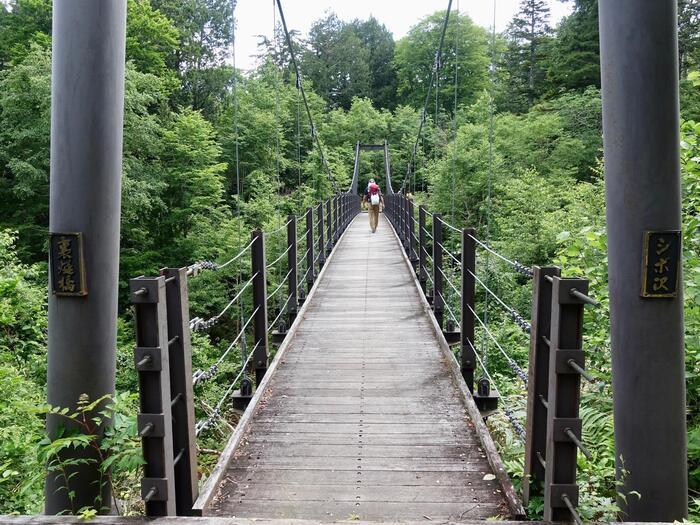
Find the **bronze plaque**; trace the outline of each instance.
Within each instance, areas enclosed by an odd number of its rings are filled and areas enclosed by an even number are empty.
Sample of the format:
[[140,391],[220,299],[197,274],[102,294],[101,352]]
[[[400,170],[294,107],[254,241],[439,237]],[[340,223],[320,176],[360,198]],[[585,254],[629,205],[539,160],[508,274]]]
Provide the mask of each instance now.
[[51,273],[52,294],[62,296],[87,296],[82,233],[50,233],[50,248],[49,252]]
[[681,236],[680,231],[645,231],[644,236],[641,297],[653,298],[676,297],[677,293],[679,272],[681,261]]

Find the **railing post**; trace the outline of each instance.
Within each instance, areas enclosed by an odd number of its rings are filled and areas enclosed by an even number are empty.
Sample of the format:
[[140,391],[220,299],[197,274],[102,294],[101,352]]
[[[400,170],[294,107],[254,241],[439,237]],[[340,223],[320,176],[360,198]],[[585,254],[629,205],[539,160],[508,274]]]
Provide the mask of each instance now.
[[523,487],[523,501],[526,507],[532,495],[541,495],[546,472],[538,457],[546,459],[547,410],[541,401],[548,398],[549,364],[550,349],[546,341],[551,339],[550,332],[552,305],[552,285],[546,277],[560,276],[560,269],[556,267],[535,267],[533,269],[533,284],[529,362],[525,452]]
[[476,231],[472,228],[463,228],[462,233],[461,266],[461,303],[460,307],[461,317],[460,335],[461,341],[460,366],[462,375],[469,389],[473,394],[474,380],[474,371],[476,362],[474,332],[475,323],[474,314],[476,310],[475,301],[475,272],[476,248],[474,238]]
[[414,224],[415,216],[415,208],[414,203],[410,200],[409,207],[409,227],[408,231],[409,235],[409,258],[413,266],[414,273],[416,269],[417,258],[416,253],[415,230]]
[[193,515],[192,507],[198,495],[197,453],[195,429],[194,398],[193,392],[191,343],[189,323],[189,307],[187,268],[166,268],[161,270],[161,275],[165,277],[168,333],[168,340],[172,342],[169,348],[169,359],[173,445],[175,457],[179,458],[174,466],[176,503],[177,515]]
[[387,218],[391,224],[394,224],[394,216],[393,212],[394,206],[394,195],[386,195],[384,198],[384,203],[386,207],[385,213]]
[[327,229],[327,233],[326,256],[331,252],[333,247],[332,226],[332,200],[330,197],[326,202],[326,209],[327,216],[326,223]]
[[340,202],[341,212],[341,223],[340,234],[342,234],[345,229],[346,223],[346,212],[345,205],[346,203],[344,194],[341,194],[339,198]]
[[296,317],[297,311],[297,291],[298,281],[297,258],[297,228],[296,217],[290,214],[287,218],[288,222],[287,229],[287,250],[288,291],[287,315],[288,327],[292,325]]
[[444,303],[442,293],[443,289],[442,266],[442,261],[443,257],[441,243],[442,245],[442,223],[440,214],[436,213],[433,216],[433,269],[433,283],[434,287],[433,296],[433,309],[435,317],[441,329],[443,325],[443,315]]
[[400,233],[400,238],[402,242],[402,245],[405,251],[406,242],[405,215],[404,213],[406,200],[404,193],[399,195],[398,204],[398,208],[397,212],[398,216],[398,226]]
[[251,271],[254,276],[252,284],[253,307],[254,315],[254,340],[253,344],[255,349],[252,360],[256,378],[256,385],[260,384],[266,372],[268,363],[268,335],[266,289],[266,262],[264,236],[263,232],[255,229],[252,233],[251,260]]
[[408,196],[404,196],[404,213],[405,247],[407,254],[410,258],[411,254],[410,249],[411,243],[411,239],[410,235],[411,231],[410,214],[410,209],[412,205],[411,201],[409,200]]
[[333,223],[333,227],[334,231],[333,235],[334,245],[336,244],[338,240],[340,235],[339,230],[340,225],[339,208],[339,197],[335,196],[333,199],[334,216]]
[[171,516],[177,514],[174,469],[173,427],[170,401],[171,397],[167,308],[164,276],[155,278],[139,277],[130,281],[130,296],[135,308],[135,323],[136,347],[134,356],[139,379],[140,412],[137,417],[138,434],[141,438],[144,461],[143,468],[144,476],[141,482],[141,497],[145,502],[146,516]]
[[324,231],[324,216],[323,201],[318,206],[318,224],[317,226],[319,239],[318,246],[319,253],[318,270],[320,272],[325,262],[325,254]]
[[307,253],[307,272],[306,277],[307,289],[307,293],[310,293],[313,286],[315,276],[314,259],[314,235],[313,212],[313,207],[307,208],[306,223],[306,241],[308,250]]
[[547,441],[545,462],[544,521],[574,521],[574,517],[567,507],[564,496],[568,496],[568,500],[574,507],[578,505],[578,488],[576,484],[577,446],[570,436],[573,436],[580,441],[582,427],[579,415],[580,389],[580,376],[570,363],[574,363],[582,369],[585,365],[582,347],[582,337],[584,302],[573,295],[574,290],[586,295],[588,291],[588,280],[552,277],[552,297],[551,330],[549,364],[549,380],[547,402]]
[[421,288],[424,294],[426,294],[427,275],[426,270],[426,255],[427,251],[426,246],[426,237],[425,233],[426,229],[426,214],[424,205],[419,205],[419,229],[418,233],[419,241],[418,266],[418,277]]
[[398,202],[398,224],[399,234],[401,241],[402,246],[405,250],[406,241],[405,234],[404,213],[405,203],[405,197],[403,193],[399,195]]

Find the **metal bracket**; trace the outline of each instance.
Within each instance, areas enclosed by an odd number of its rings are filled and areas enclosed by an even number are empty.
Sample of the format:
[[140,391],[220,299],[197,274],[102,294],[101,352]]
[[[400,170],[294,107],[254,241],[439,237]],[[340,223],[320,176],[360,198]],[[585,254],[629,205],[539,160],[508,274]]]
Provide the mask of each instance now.
[[[565,430],[570,429],[578,439],[581,439],[582,426],[582,422],[580,418],[553,418],[553,437],[554,441],[571,443],[571,439],[566,435]],[[571,494],[569,494],[570,498]]]
[[589,283],[587,279],[567,278],[559,278],[560,282],[559,287],[559,304],[585,304],[584,301],[571,294],[572,290],[576,290],[584,295],[588,293],[588,289]]
[[142,478],[141,485],[141,498],[144,500],[148,499],[150,501],[168,501],[168,484],[166,478]]
[[160,347],[136,347],[134,351],[134,360],[137,371],[142,372],[159,372],[162,370],[161,349]]
[[579,492],[579,487],[575,484],[552,484],[549,488],[551,496],[551,506],[555,508],[568,508],[562,498],[562,495],[566,494],[574,507],[578,506]]
[[582,350],[578,349],[568,349],[564,350],[558,348],[555,352],[555,357],[556,361],[555,366],[555,372],[558,374],[579,374],[569,363],[571,359],[582,368],[585,368],[585,356]]
[[159,287],[164,286],[164,283],[155,278],[148,278],[140,277],[135,279],[131,279],[129,283],[130,289],[130,299],[133,304],[153,304],[158,303],[159,291]]
[[153,414],[139,413],[137,416],[137,425],[139,435],[149,424],[152,425],[152,430],[148,431],[143,437],[153,438],[151,437],[164,437],[165,433],[164,418],[164,414]]

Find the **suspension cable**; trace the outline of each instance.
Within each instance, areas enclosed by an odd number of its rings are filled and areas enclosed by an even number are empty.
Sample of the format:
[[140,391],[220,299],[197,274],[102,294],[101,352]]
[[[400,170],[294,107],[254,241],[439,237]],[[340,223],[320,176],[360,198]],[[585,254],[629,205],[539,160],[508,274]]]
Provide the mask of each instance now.
[[398,193],[402,193],[411,174],[411,167],[415,161],[416,152],[421,138],[422,132],[426,118],[428,105],[430,100],[431,91],[434,83],[439,73],[439,69],[441,61],[443,45],[448,24],[452,4],[452,0],[448,0],[448,4],[443,25],[438,49],[436,53],[424,104],[419,122],[419,126],[416,138],[407,167],[407,173]]
[[455,26],[455,57],[454,80],[454,99],[453,122],[453,147],[451,178],[451,191],[450,195],[451,201],[450,217],[451,221],[455,221],[455,204],[456,182],[456,168],[457,146],[458,116],[458,78],[460,23],[460,7],[459,0],[457,0]]
[[[234,150],[236,181],[236,211],[237,237],[240,243],[242,236],[242,226],[241,207],[242,187],[240,173],[239,132],[238,119],[238,80],[235,57],[236,53],[236,24],[235,11],[237,4],[237,0],[233,0],[232,11],[232,59],[233,81],[232,89],[233,99]],[[244,301],[242,298],[238,304],[238,327],[243,326],[244,320]],[[246,338],[243,338],[241,343],[241,356],[244,361],[246,358],[246,347],[247,343]],[[238,264],[238,283],[242,283],[243,273],[242,266]],[[243,368],[243,377],[248,378],[245,365]],[[248,247],[252,245],[257,237],[250,242]],[[248,251],[246,246],[242,251]]]
[[338,192],[337,184],[333,176],[324,154],[316,129],[308,103],[301,76],[289,32],[281,3],[281,0],[276,0],[277,5],[285,34],[286,41],[289,49],[290,56],[296,75],[297,81],[302,97],[311,129],[312,138],[316,144],[318,149],[322,165],[327,171],[328,177],[334,191]]

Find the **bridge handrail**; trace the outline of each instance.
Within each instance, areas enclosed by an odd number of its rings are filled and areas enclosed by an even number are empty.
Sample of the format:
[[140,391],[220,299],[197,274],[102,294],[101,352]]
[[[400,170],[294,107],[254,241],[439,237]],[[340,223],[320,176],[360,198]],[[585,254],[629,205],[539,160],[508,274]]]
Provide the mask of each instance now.
[[[587,295],[588,281],[584,279],[563,279],[557,267],[529,267],[500,253],[478,238],[474,229],[456,227],[420,205],[416,221],[414,203],[404,192],[385,196],[386,213],[408,258],[412,263],[421,288],[448,345],[459,345],[459,357],[462,376],[482,414],[489,414],[500,404],[507,419],[525,446],[525,471],[523,481],[523,500],[526,505],[533,494],[542,487],[546,507],[563,519],[577,520],[578,489],[575,476],[565,465],[575,465],[577,449],[589,458],[589,453],[581,439],[581,420],[578,416],[580,379],[594,380],[585,370],[581,330],[584,306],[598,303]],[[478,274],[476,267],[476,248],[493,255],[533,282],[531,321],[527,321],[515,308],[507,304]],[[504,357],[508,366],[527,388],[527,416],[525,429],[501,395],[485,359],[476,348],[475,330],[477,326]],[[493,298],[499,306],[522,331],[530,335],[529,370],[525,370],[505,349],[488,324],[486,309],[483,320],[476,312],[476,285],[484,291],[486,300]],[[443,238],[445,232],[460,234],[460,255],[451,252]],[[475,386],[474,375],[477,363],[484,376]],[[457,316],[451,299],[458,300],[460,308]],[[461,289],[452,281],[459,276]],[[565,508],[569,515],[556,514]],[[448,264],[443,264],[444,253]],[[443,290],[445,280],[448,288]]]
[[[311,288],[320,270],[342,234],[360,209],[359,197],[350,193],[339,193],[307,209],[300,219],[304,219],[301,238],[297,235],[296,217],[292,215],[283,226],[268,232],[253,230],[250,242],[232,258],[221,264],[209,261],[199,261],[184,268],[163,270],[160,278],[139,277],[130,281],[132,302],[136,308],[137,342],[135,361],[139,376],[141,411],[138,417],[138,431],[142,440],[145,464],[141,490],[148,516],[175,515],[190,515],[197,496],[197,437],[225,416],[224,404],[229,400],[234,407],[243,410],[252,397],[255,386],[261,384],[268,367],[268,335],[276,345],[282,342],[297,313],[297,307],[305,301],[302,286],[304,282]],[[250,253],[248,278],[242,285],[239,281],[232,297],[219,313],[206,320],[189,317],[188,281],[204,270],[218,270],[242,259]],[[205,331],[220,323],[234,304],[238,304],[238,316],[232,316],[231,322],[240,322],[236,335],[223,352],[205,369],[192,372],[191,333],[197,331]],[[197,421],[194,417],[195,387],[215,378],[225,379],[227,386],[216,405]],[[287,229],[287,246],[266,263],[265,240]],[[267,271],[280,265],[287,255],[287,272],[277,284]],[[223,363],[235,352],[240,352],[239,365],[224,374]],[[267,307],[285,290],[285,298],[277,313]],[[300,260],[296,258],[299,242],[307,248]],[[268,295],[266,288],[269,279],[275,287]],[[297,269],[305,264],[305,272],[299,279]],[[251,301],[243,300],[251,291]],[[271,324],[267,316],[271,314],[275,316]],[[153,396],[157,388],[161,391],[159,396]],[[234,373],[232,381],[227,376]]]

